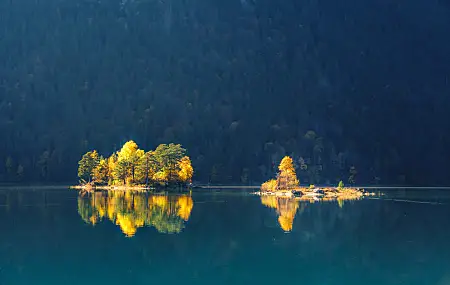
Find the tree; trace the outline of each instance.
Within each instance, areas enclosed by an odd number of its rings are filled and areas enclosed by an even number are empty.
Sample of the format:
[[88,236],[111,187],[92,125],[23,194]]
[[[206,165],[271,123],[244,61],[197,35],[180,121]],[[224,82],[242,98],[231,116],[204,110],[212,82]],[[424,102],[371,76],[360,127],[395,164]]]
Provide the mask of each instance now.
[[131,140],[124,144],[122,148],[118,153],[118,163],[122,163],[122,167],[125,167],[125,176],[125,182],[129,176],[131,179],[130,183],[134,184],[135,181],[136,167],[141,157],[144,156],[144,151],[139,149],[137,144]]
[[115,178],[114,176],[115,170],[117,163],[118,158],[117,157],[117,153],[113,153],[108,159],[108,176],[109,174],[108,180],[108,184],[110,185],[114,184]]
[[339,180],[338,187],[336,187],[340,190],[344,188],[344,184],[342,180],[340,182]]
[[17,168],[17,173],[16,171],[17,177],[17,179],[20,181],[22,181],[24,176],[24,168],[22,164],[19,164]]
[[261,189],[263,191],[275,191],[277,188],[277,180],[273,179],[269,180],[262,184]]
[[355,184],[355,180],[357,172],[356,168],[355,166],[351,166],[349,172],[350,175],[349,176],[348,180],[349,184]]
[[117,162],[117,163],[114,170],[114,180],[118,181],[124,185],[127,184],[128,170],[129,169],[128,162],[124,160],[121,160]]
[[88,152],[82,156],[82,158],[79,162],[78,173],[78,177],[83,180],[86,181],[91,181],[93,176],[93,171],[100,161],[100,158],[97,151],[93,150]]
[[179,167],[180,169],[178,173],[179,180],[184,183],[192,182],[193,173],[194,173],[190,158],[188,156],[184,156],[180,161],[179,163]]
[[158,146],[154,152],[155,157],[159,164],[159,168],[163,171],[167,173],[167,177],[168,181],[176,181],[178,178],[178,173],[180,170],[179,165],[179,161],[185,156],[186,150],[179,144],[172,144],[166,145],[168,144],[162,144]]
[[44,179],[48,179],[48,168],[50,157],[50,151],[46,150],[41,154],[37,163],[37,167],[39,168],[41,177]]
[[144,154],[139,160],[136,167],[136,181],[143,184],[148,185],[153,178],[153,177],[157,170],[158,162],[155,157],[154,152],[150,151]]
[[161,170],[157,172],[153,175],[153,180],[158,182],[162,184],[165,184],[169,182],[169,174],[167,170]]
[[5,162],[5,166],[8,180],[9,178],[10,180],[13,172],[13,158],[12,160],[11,156],[8,156]]
[[291,189],[298,186],[299,184],[296,174],[292,158],[288,156],[285,156],[282,160],[279,166],[279,171],[277,181],[277,189],[280,190],[284,190]]
[[93,178],[93,182],[97,184],[108,184],[109,178],[109,171],[108,162],[106,159],[102,158],[100,158],[98,165],[94,168],[92,174]]

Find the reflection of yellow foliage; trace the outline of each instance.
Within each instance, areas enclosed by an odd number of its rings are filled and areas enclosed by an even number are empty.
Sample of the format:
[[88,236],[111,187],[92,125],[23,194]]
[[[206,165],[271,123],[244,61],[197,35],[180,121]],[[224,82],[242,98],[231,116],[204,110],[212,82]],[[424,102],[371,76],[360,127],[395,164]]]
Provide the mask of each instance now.
[[278,206],[278,201],[277,203],[278,198],[275,196],[261,196],[261,203],[266,206],[270,208],[272,208],[276,209]]
[[137,226],[131,218],[132,217],[130,217],[126,215],[124,216],[119,213],[117,216],[116,223],[116,225],[119,225],[122,231],[127,237],[133,237],[137,230]]
[[168,196],[159,195],[155,195],[150,197],[149,202],[150,203],[163,209],[165,212],[168,207],[169,201]]
[[273,196],[261,196],[261,203],[267,207],[276,209],[279,216],[278,219],[280,226],[284,231],[291,231],[293,227],[293,224],[295,216],[299,207],[299,202],[294,199],[285,198]]
[[95,225],[97,222],[97,217],[93,215],[93,216],[90,217],[89,220],[92,225]]
[[83,220],[87,223],[94,225],[106,217],[112,222],[120,227],[123,233],[128,237],[134,236],[138,228],[146,226],[154,226],[159,232],[170,233],[179,233],[184,226],[183,222],[188,220],[193,207],[193,202],[192,197],[185,195],[179,196],[157,195],[146,195],[145,193],[121,192],[109,191],[111,192],[97,192],[90,196],[86,199],[80,196],[78,199],[78,211]]
[[191,212],[193,207],[193,201],[191,197],[189,196],[182,196],[178,199],[177,204],[178,212],[178,216],[182,218],[183,220],[188,221]]
[[292,230],[294,217],[279,216],[278,221],[280,225],[280,226],[284,231],[288,232]]

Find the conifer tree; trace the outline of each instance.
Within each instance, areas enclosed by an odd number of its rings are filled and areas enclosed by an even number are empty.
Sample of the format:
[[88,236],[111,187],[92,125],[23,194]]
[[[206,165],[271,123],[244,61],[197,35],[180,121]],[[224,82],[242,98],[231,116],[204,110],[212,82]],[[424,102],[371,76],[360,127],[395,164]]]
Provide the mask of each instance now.
[[282,160],[279,166],[279,171],[277,181],[277,189],[280,190],[285,190],[292,189],[298,186],[299,184],[296,174],[292,158],[288,156],[285,156]]
[[100,160],[98,153],[96,150],[92,150],[94,151],[90,151],[83,155],[81,160],[79,161],[78,176],[82,180],[90,182],[92,179],[93,175],[93,171],[98,164]]

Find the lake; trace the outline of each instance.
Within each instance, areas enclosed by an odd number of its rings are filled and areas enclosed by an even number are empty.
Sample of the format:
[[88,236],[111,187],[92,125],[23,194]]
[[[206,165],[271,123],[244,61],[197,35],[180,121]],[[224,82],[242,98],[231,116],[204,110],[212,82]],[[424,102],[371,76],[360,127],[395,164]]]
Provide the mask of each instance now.
[[73,189],[43,188],[0,188],[0,284],[4,285],[147,284],[356,284],[430,284],[443,285],[450,284],[450,192],[446,190],[386,189],[384,196],[356,201],[311,203],[250,195],[248,190],[221,192],[207,190],[184,195],[151,195],[135,193],[100,193],[80,195]]

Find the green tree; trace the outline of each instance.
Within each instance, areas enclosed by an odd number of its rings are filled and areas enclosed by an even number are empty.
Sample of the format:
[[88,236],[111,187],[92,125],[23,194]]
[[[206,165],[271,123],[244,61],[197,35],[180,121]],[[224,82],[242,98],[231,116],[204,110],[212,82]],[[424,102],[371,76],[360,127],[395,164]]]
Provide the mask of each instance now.
[[50,151],[46,150],[41,154],[37,163],[37,167],[38,167],[40,171],[40,175],[43,179],[47,179],[48,177],[48,168],[50,156]]
[[93,182],[97,184],[108,184],[109,180],[109,172],[108,161],[102,157],[99,160],[99,162],[92,172]]
[[93,170],[96,168],[100,161],[100,158],[97,151],[93,150],[88,152],[82,156],[82,158],[79,162],[78,173],[78,177],[83,180],[86,181],[91,181],[93,176]]
[[153,176],[157,171],[158,162],[155,157],[153,152],[149,151],[144,154],[139,160],[136,167],[136,181],[139,183],[147,185],[153,180]]
[[8,176],[6,176],[8,180],[11,180],[13,175],[13,170],[14,164],[13,160],[11,156],[8,156],[5,162],[6,174]]
[[167,178],[169,182],[177,181],[178,177],[178,172],[180,171],[180,167],[179,163],[181,159],[185,156],[186,150],[179,144],[172,144],[166,145],[168,144],[162,144],[158,146],[154,152],[154,156],[158,162],[159,169],[157,170],[167,173]]
[[349,184],[355,184],[356,179],[357,171],[355,166],[351,166],[349,172],[349,176],[348,180]]
[[127,161],[125,160],[121,160],[117,162],[117,163],[114,170],[114,180],[119,181],[123,184],[125,185],[127,182],[128,172],[129,166]]
[[340,182],[339,180],[338,187],[337,188],[341,190],[342,189],[344,188],[344,184],[342,180]]

